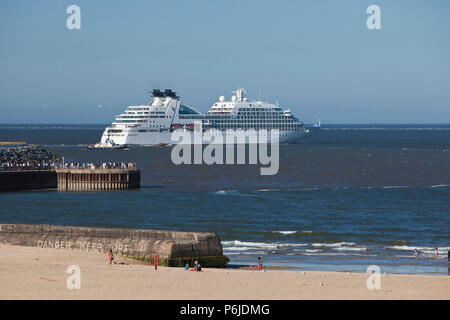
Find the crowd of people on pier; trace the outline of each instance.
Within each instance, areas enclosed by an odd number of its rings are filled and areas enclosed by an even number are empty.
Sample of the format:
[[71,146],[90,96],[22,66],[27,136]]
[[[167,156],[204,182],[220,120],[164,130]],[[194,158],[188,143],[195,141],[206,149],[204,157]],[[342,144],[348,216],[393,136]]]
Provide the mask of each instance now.
[[47,170],[56,168],[56,163],[50,162],[32,162],[28,161],[23,163],[8,162],[4,162],[0,163],[0,170],[6,171],[13,170]]
[[43,170],[66,169],[135,169],[137,168],[135,163],[127,162],[107,162],[85,163],[73,162],[69,163],[55,162],[34,162],[28,161],[23,163],[19,162],[4,162],[0,163],[0,170],[6,171],[19,170]]
[[69,163],[62,163],[57,165],[57,168],[72,169],[136,169],[136,164],[131,162],[97,162],[93,163],[75,162],[71,162]]

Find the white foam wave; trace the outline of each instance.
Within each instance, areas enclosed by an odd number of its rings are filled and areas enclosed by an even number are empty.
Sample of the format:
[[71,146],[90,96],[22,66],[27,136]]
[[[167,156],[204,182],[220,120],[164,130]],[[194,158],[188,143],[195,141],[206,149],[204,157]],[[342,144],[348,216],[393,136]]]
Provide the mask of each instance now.
[[384,186],[380,188],[386,189],[399,188],[406,188],[409,186]]
[[332,249],[335,249],[333,250],[344,251],[365,251],[369,249],[366,247],[337,247]]
[[220,190],[213,193],[217,194],[226,194],[232,192],[232,190]]
[[273,233],[280,233],[284,235],[294,234],[297,232],[295,231],[273,231]]
[[[416,249],[417,249],[419,255],[423,254],[426,255],[435,255],[435,248],[431,247],[418,247],[410,246],[402,245],[404,246],[398,245],[395,246],[389,246],[384,249],[386,249],[390,250],[405,251],[409,251],[413,253],[415,248]],[[438,247],[438,254],[443,257],[447,257],[447,253],[450,248],[450,247]]]
[[315,247],[324,247],[335,248],[345,246],[352,246],[356,244],[353,242],[340,242],[338,243],[313,243],[312,246]]
[[233,247],[235,251],[236,250],[242,250],[239,248],[243,248],[242,251],[247,250],[263,249],[268,250],[279,249],[285,247],[298,247],[307,246],[307,244],[297,243],[276,243],[254,242],[248,242],[236,240],[232,240],[234,241],[222,241],[222,245],[224,246],[224,250],[232,250]]

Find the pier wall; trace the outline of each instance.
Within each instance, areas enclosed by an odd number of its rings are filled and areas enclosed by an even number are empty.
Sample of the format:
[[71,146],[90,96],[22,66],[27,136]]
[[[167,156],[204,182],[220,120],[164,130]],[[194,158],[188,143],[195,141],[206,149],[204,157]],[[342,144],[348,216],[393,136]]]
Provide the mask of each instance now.
[[17,224],[0,224],[0,243],[8,245],[50,248],[61,250],[80,250],[106,253],[112,250],[116,254],[144,260],[150,260],[153,254],[160,255],[162,264],[172,266],[181,266],[187,261],[197,259],[205,266],[224,267],[228,260],[223,254],[221,242],[217,234],[210,232],[188,232],[142,229],[102,228],[97,228],[62,226]]
[[58,191],[72,191],[95,190],[121,190],[139,188],[140,186],[140,171],[133,169],[56,169]]
[[120,190],[140,188],[140,171],[135,169],[52,169],[44,170],[24,169],[22,170],[8,170],[0,171],[0,192],[28,190],[49,189],[57,189],[60,191],[97,191]]
[[54,171],[50,170],[24,170],[22,171],[18,170],[16,171],[0,171],[0,192],[9,191],[31,190],[38,189],[57,189],[57,177]]

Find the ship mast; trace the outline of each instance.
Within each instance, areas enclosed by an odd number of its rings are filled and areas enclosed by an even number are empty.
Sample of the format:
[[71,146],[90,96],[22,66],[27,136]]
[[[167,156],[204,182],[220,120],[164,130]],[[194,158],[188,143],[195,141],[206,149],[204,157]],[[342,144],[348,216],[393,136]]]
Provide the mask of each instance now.
[[239,88],[235,91],[232,92],[236,94],[236,101],[238,102],[242,102],[245,97],[246,91],[244,88]]

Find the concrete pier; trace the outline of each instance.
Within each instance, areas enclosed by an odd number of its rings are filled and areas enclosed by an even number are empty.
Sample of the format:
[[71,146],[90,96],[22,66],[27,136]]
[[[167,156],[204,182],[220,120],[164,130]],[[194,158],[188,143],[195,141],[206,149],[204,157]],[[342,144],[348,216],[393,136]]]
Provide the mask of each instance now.
[[132,189],[140,187],[140,171],[133,169],[88,169],[85,168],[81,169],[56,169],[57,179],[57,186],[59,191],[82,191],[91,190],[95,191],[120,190]]
[[17,224],[0,224],[0,243],[8,245],[50,248],[61,250],[79,250],[106,253],[112,250],[116,254],[138,259],[150,261],[152,255],[156,254],[160,256],[160,264],[170,266],[183,266],[187,263],[191,264],[197,259],[203,266],[216,267],[224,267],[229,260],[223,254],[221,242],[217,234],[210,232],[186,232],[162,230],[114,228],[97,228],[62,226]]

